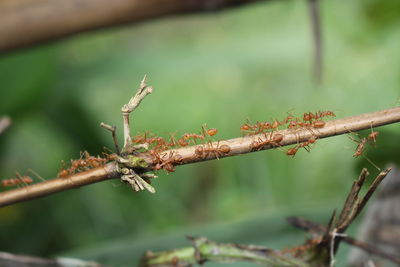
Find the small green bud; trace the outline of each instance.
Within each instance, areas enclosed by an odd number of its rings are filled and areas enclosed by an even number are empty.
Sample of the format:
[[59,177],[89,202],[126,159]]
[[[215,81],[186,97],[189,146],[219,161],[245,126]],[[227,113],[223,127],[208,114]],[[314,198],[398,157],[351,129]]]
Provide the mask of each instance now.
[[142,158],[131,155],[128,155],[126,158],[127,161],[124,162],[124,165],[131,168],[146,168],[150,165]]

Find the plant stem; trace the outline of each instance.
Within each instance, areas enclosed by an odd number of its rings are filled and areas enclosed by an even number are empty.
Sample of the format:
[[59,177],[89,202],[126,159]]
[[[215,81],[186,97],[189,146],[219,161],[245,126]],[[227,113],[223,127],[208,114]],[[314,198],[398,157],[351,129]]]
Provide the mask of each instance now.
[[217,243],[209,240],[203,237],[198,238],[191,238],[194,247],[188,247],[166,251],[156,253],[152,252],[147,252],[141,262],[141,267],[173,267],[177,266],[182,267],[187,267],[197,263],[201,264],[208,261],[222,263],[244,261],[253,263],[264,266],[271,266],[282,267],[286,266],[309,267],[313,265],[311,265],[293,257],[289,254],[285,255],[279,251],[251,245],[247,246],[228,243]]
[[[377,127],[399,122],[400,120],[400,107],[393,108],[365,114],[333,120],[326,122],[325,127],[317,129],[306,128],[281,130],[274,131],[274,135],[281,134],[285,137],[278,145],[285,146],[295,144],[306,141],[313,136],[319,139]],[[120,177],[118,172],[116,163],[110,163],[102,167],[76,174],[66,178],[57,178],[21,188],[0,193],[0,207],[52,194],[58,192],[114,178]],[[254,141],[267,139],[263,133],[258,135],[248,136],[215,142],[176,149],[169,150],[161,152],[161,156],[167,156],[172,155],[181,157],[180,164],[186,164],[248,153],[255,152],[252,146]],[[210,147],[217,148],[223,145],[228,145],[231,150],[227,153],[210,153],[204,157],[197,157],[195,151],[201,146],[204,148]],[[148,153],[144,152],[134,156],[143,158],[150,167],[138,169],[136,173],[140,174],[153,169],[155,162],[154,157]],[[260,150],[276,148],[270,144],[260,148]]]

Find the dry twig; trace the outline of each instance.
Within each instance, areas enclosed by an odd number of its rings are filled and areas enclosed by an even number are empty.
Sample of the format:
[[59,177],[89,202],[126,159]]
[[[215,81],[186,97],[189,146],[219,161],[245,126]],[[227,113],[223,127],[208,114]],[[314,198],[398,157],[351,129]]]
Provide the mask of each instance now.
[[[366,243],[348,236],[342,236],[342,240],[347,243],[351,245],[359,248],[371,254],[384,258],[393,262],[400,265],[400,257],[387,253],[376,247],[371,244]],[[315,236],[322,234],[326,231],[326,227],[320,224],[298,217],[288,217],[288,222],[295,227],[311,232]]]

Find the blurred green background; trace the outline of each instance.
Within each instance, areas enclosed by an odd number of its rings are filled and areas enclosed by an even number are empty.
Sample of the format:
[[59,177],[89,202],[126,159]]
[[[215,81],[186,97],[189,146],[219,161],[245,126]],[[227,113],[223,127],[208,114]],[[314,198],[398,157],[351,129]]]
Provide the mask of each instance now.
[[[30,167],[47,179],[55,177],[60,167],[60,161],[79,157],[79,151],[87,150],[92,154],[100,154],[104,146],[113,147],[110,134],[98,126],[101,121],[117,126],[120,141],[122,137],[121,106],[132,96],[144,74],[148,74],[148,83],[155,88],[132,117],[133,132],[149,130],[164,137],[171,133],[198,132],[203,123],[219,129],[217,139],[232,138],[240,135],[239,128],[247,119],[258,120],[282,119],[290,112],[297,114],[308,111],[333,110],[339,118],[398,106],[400,93],[400,9],[398,0],[322,1],[321,9],[325,64],[323,86],[314,86],[311,67],[313,48],[307,1],[265,1],[264,2],[218,13],[173,17],[135,25],[84,34],[52,44],[32,48],[0,56],[1,113],[12,117],[12,126],[0,138],[0,178],[10,178],[18,171],[24,174]],[[116,180],[97,184],[0,209],[0,250],[46,257],[65,256],[87,259],[117,266],[133,266],[145,250],[159,250],[188,245],[184,235],[202,235],[216,241],[263,245],[277,249],[301,243],[306,235],[286,225],[285,216],[299,215],[325,223],[334,208],[340,207],[353,180],[364,166],[375,172],[369,163],[352,157],[356,144],[343,136],[318,141],[310,153],[301,150],[294,158],[288,158],[283,151],[265,151],[231,158],[179,167],[176,172],[168,175],[163,172],[155,183],[157,194],[136,193]],[[399,160],[399,125],[384,126],[376,148],[368,150],[368,157],[382,167],[389,161]],[[340,258],[343,265],[348,247],[343,246]]]

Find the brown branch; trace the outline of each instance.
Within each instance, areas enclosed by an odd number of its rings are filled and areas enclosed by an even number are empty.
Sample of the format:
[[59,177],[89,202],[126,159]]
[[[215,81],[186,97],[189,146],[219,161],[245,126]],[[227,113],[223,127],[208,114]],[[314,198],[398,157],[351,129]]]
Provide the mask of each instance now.
[[346,220],[346,219],[350,217],[354,207],[355,202],[357,201],[358,195],[364,183],[366,178],[369,174],[368,170],[365,168],[363,168],[360,174],[358,179],[354,181],[351,189],[345,202],[341,213],[339,218],[339,222],[338,224],[339,228],[343,228],[345,226],[341,226]]
[[[359,194],[367,174],[368,176],[368,171],[365,169],[363,169],[359,177],[355,182],[352,187],[344,206],[341,219],[337,222],[337,233],[344,233],[351,224],[358,216],[365,206],[368,201],[372,195],[376,190],[378,186],[387,175],[390,172],[391,168],[388,168],[387,170],[380,172],[368,189],[366,193],[363,198],[359,198]],[[338,237],[339,240],[342,237]]]
[[[400,107],[393,108],[346,118],[328,121],[323,128],[305,128],[281,130],[274,131],[272,138],[279,134],[283,135],[283,139],[278,145],[285,146],[307,141],[312,137],[319,139],[358,131],[389,124],[400,122]],[[257,141],[271,139],[270,133],[242,137],[214,142],[207,144],[202,144],[165,151],[161,156],[168,157],[171,155],[180,158],[182,164],[185,164],[225,157],[234,156],[247,153],[254,152],[253,142]],[[205,157],[197,157],[195,151],[199,148],[209,148],[211,147],[215,149],[224,145],[228,146],[231,150],[227,153],[210,153]],[[154,158],[148,153],[143,153],[139,156],[144,158],[149,164],[151,168],[154,163]],[[277,148],[272,144],[268,144],[255,150],[257,151]]]
[[0,1],[0,52],[10,51],[15,49],[59,39],[79,33],[112,26],[138,22],[171,15],[211,11],[259,1],[261,0],[200,0],[196,1],[180,0],[116,0],[112,1],[104,0],[12,0],[10,1]]
[[0,193],[0,207],[5,206],[24,201],[53,194],[58,192],[76,188],[86,185],[106,180],[119,177],[115,163],[110,163],[102,167],[93,169],[70,176],[66,178],[56,178],[35,184],[12,190],[7,191]]
[[[349,133],[389,124],[395,123],[400,121],[400,107],[379,111],[330,121],[326,122],[325,127],[317,129],[304,128],[293,130],[286,130],[274,131],[274,135],[283,134],[283,140],[279,143],[281,147],[305,141],[314,135],[318,138],[322,138]],[[120,177],[116,163],[110,163],[103,167],[94,169],[65,178],[57,178],[33,185],[0,193],[0,207],[27,200],[48,195],[54,193],[113,178]],[[241,137],[227,140],[223,140],[216,142],[169,150],[162,152],[161,156],[167,157],[172,156],[180,158],[180,165],[209,160],[248,153],[255,152],[252,146],[253,141],[261,140],[265,140],[265,134]],[[229,152],[220,154],[214,153],[210,153],[205,157],[200,157],[196,156],[195,150],[200,147],[206,148],[211,146],[214,148],[220,147],[225,144],[231,148]],[[139,174],[144,172],[153,170],[156,160],[149,152],[136,154],[134,158],[143,158],[149,166],[135,170]],[[260,148],[260,150],[276,148],[270,144]]]

